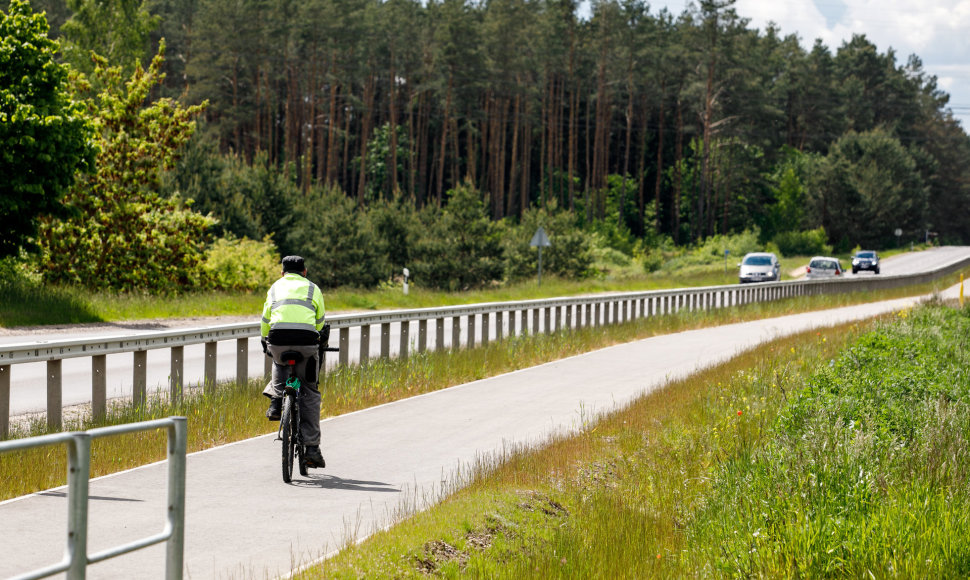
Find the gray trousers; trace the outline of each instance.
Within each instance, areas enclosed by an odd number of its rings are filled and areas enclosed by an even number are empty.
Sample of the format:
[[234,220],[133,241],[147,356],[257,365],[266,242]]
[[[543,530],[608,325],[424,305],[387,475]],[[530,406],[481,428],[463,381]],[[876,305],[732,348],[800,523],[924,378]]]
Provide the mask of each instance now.
[[[300,406],[300,434],[304,445],[311,446],[316,446],[320,444],[321,435],[320,426],[320,417],[321,397],[317,387],[319,363],[318,358],[318,349],[317,345],[298,346],[268,345],[267,349],[274,361],[271,381],[267,385],[263,392],[265,396],[272,398],[282,397],[284,393],[283,388],[289,375],[288,368],[280,363],[280,355],[286,351],[296,351],[303,355],[303,360],[296,365],[296,373],[301,382],[300,393],[298,399]],[[306,381],[308,365],[313,365],[311,374],[314,382]]]

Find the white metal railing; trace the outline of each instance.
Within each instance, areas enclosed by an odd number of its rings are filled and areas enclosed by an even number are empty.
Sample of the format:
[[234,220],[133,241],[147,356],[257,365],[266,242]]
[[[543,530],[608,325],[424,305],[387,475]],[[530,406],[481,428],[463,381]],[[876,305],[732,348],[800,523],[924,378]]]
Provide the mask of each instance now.
[[[0,442],[0,454],[15,450],[66,443],[68,456],[67,475],[68,526],[64,558],[59,563],[13,577],[18,580],[40,579],[64,572],[69,580],[85,579],[87,566],[162,542],[167,542],[165,579],[179,580],[183,577],[187,425],[185,417],[170,417],[163,419],[92,429],[80,432],[66,432]],[[91,442],[94,438],[162,428],[167,429],[168,497],[165,527],[160,533],[90,555],[87,550],[88,512]]]
[[[473,347],[476,341],[488,343],[494,324],[495,336],[557,331],[561,329],[603,325],[686,310],[708,310],[800,296],[888,289],[933,281],[970,266],[970,258],[958,258],[935,270],[916,274],[855,277],[830,280],[803,280],[741,285],[730,285],[533,300],[487,303],[431,308],[384,311],[327,316],[327,320],[338,333],[340,364],[348,364],[352,330],[359,339],[358,363],[365,364],[370,357],[371,327],[378,325],[380,333],[380,358],[390,357],[391,324],[400,324],[399,356],[406,357],[412,345],[409,323],[417,321],[418,331],[414,345],[420,353],[427,349],[429,332],[433,331],[435,350],[445,348],[445,321],[451,319],[451,349],[461,348],[461,319],[465,322],[466,347]],[[105,410],[106,354],[133,352],[133,401],[137,404],[144,401],[146,394],[147,350],[167,348],[171,350],[169,381],[170,395],[174,401],[181,396],[184,373],[184,346],[205,344],[203,387],[210,389],[216,385],[216,346],[221,341],[235,341],[237,383],[248,382],[249,340],[259,335],[259,322],[251,322],[192,329],[172,330],[148,334],[0,345],[0,437],[6,437],[9,429],[11,368],[20,363],[47,362],[47,423],[52,428],[60,428],[62,400],[61,360],[69,358],[90,356],[92,373],[92,411],[97,415]],[[269,375],[270,359],[265,357],[264,373]]]

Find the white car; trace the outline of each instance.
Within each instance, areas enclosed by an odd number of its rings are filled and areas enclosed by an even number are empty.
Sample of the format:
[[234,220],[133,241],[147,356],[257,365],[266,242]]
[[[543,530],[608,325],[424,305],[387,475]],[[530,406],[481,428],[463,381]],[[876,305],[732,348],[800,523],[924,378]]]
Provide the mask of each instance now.
[[829,278],[841,276],[845,273],[839,260],[833,257],[817,256],[812,258],[806,269],[806,278],[810,279]]
[[780,279],[780,266],[778,258],[774,253],[760,252],[746,254],[739,266],[739,282],[742,283],[772,281],[776,281]]

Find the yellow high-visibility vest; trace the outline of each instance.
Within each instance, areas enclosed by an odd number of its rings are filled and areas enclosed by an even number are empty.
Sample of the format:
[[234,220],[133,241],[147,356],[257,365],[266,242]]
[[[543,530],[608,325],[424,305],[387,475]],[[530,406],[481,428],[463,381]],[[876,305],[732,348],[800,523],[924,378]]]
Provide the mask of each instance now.
[[266,337],[271,329],[289,329],[319,331],[323,328],[325,311],[322,291],[313,283],[297,273],[287,273],[274,283],[267,292],[267,298],[264,304],[261,322],[261,336]]

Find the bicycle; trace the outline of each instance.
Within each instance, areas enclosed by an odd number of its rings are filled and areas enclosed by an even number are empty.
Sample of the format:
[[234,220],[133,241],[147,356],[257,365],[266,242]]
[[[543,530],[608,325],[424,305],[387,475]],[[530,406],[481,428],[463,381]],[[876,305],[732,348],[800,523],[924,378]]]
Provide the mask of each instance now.
[[[308,476],[308,468],[304,453],[304,448],[300,431],[300,415],[299,396],[301,383],[296,371],[297,366],[303,359],[303,354],[293,350],[288,350],[279,354],[279,362],[287,366],[288,370],[288,376],[284,387],[284,391],[278,439],[282,441],[282,473],[284,482],[289,484],[292,480],[292,474],[295,458],[301,476]],[[339,348],[322,345],[319,349],[321,368],[324,364],[323,357],[323,352],[338,352]]]

